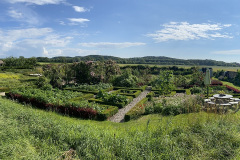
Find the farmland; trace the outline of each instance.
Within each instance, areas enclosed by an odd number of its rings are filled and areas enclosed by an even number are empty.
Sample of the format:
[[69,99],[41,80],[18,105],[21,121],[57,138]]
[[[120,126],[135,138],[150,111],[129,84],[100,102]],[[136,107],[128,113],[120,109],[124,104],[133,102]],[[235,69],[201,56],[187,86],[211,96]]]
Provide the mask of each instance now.
[[[240,126],[237,122],[240,118],[240,114],[234,107],[224,112],[215,109],[214,114],[212,108],[204,108],[207,91],[203,81],[205,74],[196,67],[159,66],[127,65],[121,67],[113,61],[96,62],[90,61],[70,64],[43,64],[30,69],[4,68],[0,74],[0,86],[1,92],[5,92],[6,96],[0,99],[0,128],[6,128],[0,131],[1,140],[0,147],[0,159],[87,159],[239,159],[240,140],[239,136]],[[231,79],[220,72],[215,72],[208,92],[210,96],[219,93],[231,94],[235,98],[240,98],[238,82],[238,73]],[[113,118],[117,114],[121,114],[123,123],[115,123]],[[29,73],[41,73],[41,77],[32,77]],[[222,76],[224,81],[219,80]]]

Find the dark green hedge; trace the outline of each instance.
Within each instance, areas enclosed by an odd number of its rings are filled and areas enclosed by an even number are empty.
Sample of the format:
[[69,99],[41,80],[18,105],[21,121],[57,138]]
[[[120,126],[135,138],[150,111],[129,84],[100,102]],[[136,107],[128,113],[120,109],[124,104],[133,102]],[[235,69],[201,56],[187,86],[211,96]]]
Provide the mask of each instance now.
[[[134,90],[130,89],[132,90],[128,89],[120,89],[111,93],[116,94],[128,96],[132,96],[134,98],[138,97],[141,93],[141,91],[139,90]],[[124,91],[130,91],[135,93],[124,93]]]
[[176,93],[186,93],[186,90],[184,89],[176,89],[172,91],[176,91]]
[[[99,91],[95,90],[97,91],[90,91],[78,89],[70,88],[65,88],[65,90],[78,91],[79,92],[92,94],[96,95]],[[105,91],[107,92],[113,90],[113,87],[111,87],[109,88],[102,91]]]
[[129,112],[127,112],[124,118],[125,122],[130,121],[132,119],[136,119],[138,118],[145,113],[145,107],[143,106],[145,102],[146,103],[148,100],[148,98],[144,98],[136,104]]
[[97,119],[103,121],[107,119],[112,116],[118,112],[118,107],[115,106],[103,105],[106,106],[106,111],[105,109],[102,113],[98,113],[97,115]]
[[113,106],[117,106],[118,108],[122,108],[126,105],[123,103],[115,103],[105,102],[100,99],[99,99],[92,98],[87,101],[92,102],[93,102],[101,104],[109,105]]
[[148,85],[145,85],[140,88],[134,88],[122,87],[118,87],[116,86],[112,89],[117,90],[121,89],[130,90],[138,90],[142,91],[146,90],[147,86]]

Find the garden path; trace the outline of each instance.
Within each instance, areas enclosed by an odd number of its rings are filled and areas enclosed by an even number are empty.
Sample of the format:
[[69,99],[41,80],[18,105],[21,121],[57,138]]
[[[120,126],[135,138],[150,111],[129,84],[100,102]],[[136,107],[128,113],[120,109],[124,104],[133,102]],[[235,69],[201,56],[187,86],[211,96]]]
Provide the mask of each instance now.
[[123,108],[121,109],[119,109],[118,113],[117,113],[114,115],[109,119],[110,121],[119,123],[120,122],[124,122],[124,117],[127,112],[132,108],[140,101],[144,98],[145,98],[147,94],[151,91],[151,87],[147,87],[147,89],[142,92],[139,96],[133,99],[133,101]]

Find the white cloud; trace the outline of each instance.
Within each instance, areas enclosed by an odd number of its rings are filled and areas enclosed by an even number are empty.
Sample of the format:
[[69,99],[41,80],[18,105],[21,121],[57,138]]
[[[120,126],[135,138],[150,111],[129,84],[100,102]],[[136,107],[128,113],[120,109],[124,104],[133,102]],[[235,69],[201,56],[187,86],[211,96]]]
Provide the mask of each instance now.
[[148,34],[145,36],[153,38],[156,42],[162,42],[172,40],[196,40],[202,38],[208,39],[221,38],[233,38],[230,36],[227,33],[223,34],[218,32],[223,29],[231,26],[231,24],[225,24],[223,25],[218,23],[216,24],[209,24],[205,23],[201,24],[190,24],[187,22],[170,22],[170,23],[162,25],[164,28],[155,32],[156,33]]
[[71,23],[68,24],[71,25],[80,25],[78,24],[83,25],[86,23],[84,22],[89,22],[90,20],[82,18],[68,18],[68,19]]
[[50,57],[59,56],[63,55],[62,50],[60,49],[53,49],[47,50],[44,46],[43,48],[43,56]]
[[96,43],[80,43],[79,45],[83,46],[84,47],[90,47],[105,48],[126,48],[135,46],[139,46],[146,45],[145,43],[137,42],[124,42],[120,43],[104,42],[100,42]]
[[6,55],[10,55],[14,56],[21,55],[27,56],[25,55],[36,56],[36,55],[40,56],[44,53],[47,54],[47,52],[43,52],[43,47],[51,48],[52,49],[48,52],[49,56],[50,56],[54,53],[56,53],[60,54],[60,50],[56,50],[59,48],[62,48],[67,46],[71,41],[73,37],[56,34],[51,28],[28,28],[30,29],[9,30],[0,30],[0,53],[4,53]]
[[210,52],[213,54],[228,55],[240,55],[240,50],[225,50],[223,51],[218,51]]
[[10,10],[9,9],[8,14],[10,17],[18,19],[23,17],[23,14],[22,13],[15,10]]
[[89,10],[83,7],[77,6],[73,6],[73,7],[76,12],[84,12],[89,11]]
[[32,9],[25,6],[21,6],[17,8],[12,7],[8,9],[7,15],[12,18],[11,20],[10,18],[10,22],[12,19],[15,21],[17,21],[21,23],[24,23],[24,25],[26,25],[25,22],[26,23],[30,25],[30,26],[34,25],[38,25],[43,23],[44,20],[33,10]]
[[6,0],[7,2],[14,3],[25,3],[39,5],[54,4],[59,4],[63,2],[65,2],[65,0]]
[[85,50],[77,48],[71,48],[55,49],[46,49],[44,46],[43,49],[42,56],[52,57],[59,56],[70,56],[68,55],[75,56],[81,56],[92,55],[96,55],[100,53],[96,50]]

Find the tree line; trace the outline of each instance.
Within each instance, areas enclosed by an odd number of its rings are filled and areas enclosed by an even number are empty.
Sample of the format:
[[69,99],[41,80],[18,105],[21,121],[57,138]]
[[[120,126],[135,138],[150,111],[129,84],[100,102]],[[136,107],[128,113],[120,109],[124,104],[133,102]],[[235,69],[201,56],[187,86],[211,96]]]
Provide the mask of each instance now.
[[231,66],[235,67],[240,66],[240,64],[238,63],[228,63],[221,61],[211,60],[207,59],[203,60],[197,59],[188,59],[190,60],[179,59],[161,56],[156,57],[154,56],[139,57],[133,58],[123,58],[111,56],[97,55],[88,55],[90,56],[63,57],[55,57],[51,58],[45,57],[37,57],[37,61],[40,62],[51,62],[66,63],[70,63],[84,61],[100,61],[113,60],[120,64],[149,64],[168,65],[199,65],[218,66]]

